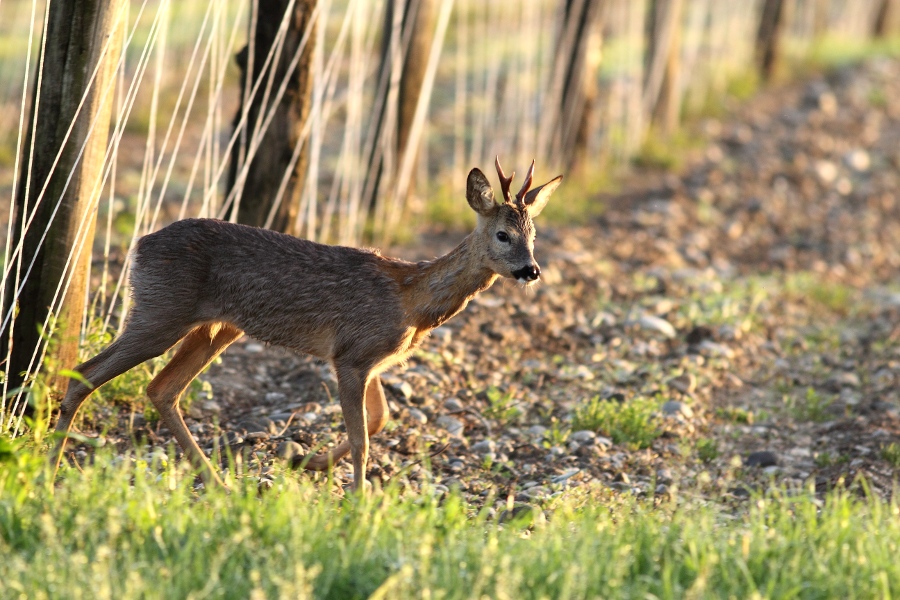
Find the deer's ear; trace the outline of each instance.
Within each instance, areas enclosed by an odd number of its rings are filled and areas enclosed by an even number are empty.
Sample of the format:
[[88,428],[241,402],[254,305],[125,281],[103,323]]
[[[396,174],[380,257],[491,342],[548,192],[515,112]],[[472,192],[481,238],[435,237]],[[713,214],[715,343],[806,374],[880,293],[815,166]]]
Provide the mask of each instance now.
[[561,175],[548,182],[528,192],[524,198],[524,202],[531,217],[536,217],[543,209],[546,205],[550,197],[560,184],[564,176]]
[[468,203],[475,212],[486,217],[493,212],[497,207],[492,189],[485,175],[479,169],[475,168],[470,171],[467,180],[467,186],[466,195]]

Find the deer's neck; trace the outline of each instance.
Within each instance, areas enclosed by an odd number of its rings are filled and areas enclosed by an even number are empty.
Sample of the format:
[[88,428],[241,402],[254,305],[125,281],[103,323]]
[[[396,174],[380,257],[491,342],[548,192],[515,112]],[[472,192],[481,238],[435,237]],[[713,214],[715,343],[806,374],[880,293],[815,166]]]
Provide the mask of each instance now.
[[407,280],[409,314],[413,317],[415,328],[428,330],[438,326],[462,310],[473,297],[493,284],[497,277],[492,271],[481,266],[469,236],[448,254],[434,260],[421,262],[415,265],[415,271]]

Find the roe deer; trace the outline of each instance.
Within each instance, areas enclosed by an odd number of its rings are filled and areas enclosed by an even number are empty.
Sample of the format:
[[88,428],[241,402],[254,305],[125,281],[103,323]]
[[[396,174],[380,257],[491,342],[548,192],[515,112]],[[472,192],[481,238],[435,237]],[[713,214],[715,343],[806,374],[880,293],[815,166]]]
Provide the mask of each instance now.
[[123,333],[101,353],[75,368],[93,387],[72,378],[61,404],[56,431],[63,434],[50,459],[57,468],[75,414],[92,389],[182,342],[174,357],[148,385],[147,393],[166,427],[170,430],[205,482],[223,484],[188,430],[177,405],[184,389],[210,362],[244,333],[261,341],[329,360],[337,374],[340,404],[349,438],[327,453],[309,458],[307,468],[321,471],[350,452],[353,461],[354,489],[363,488],[370,436],[381,431],[387,421],[387,404],[378,374],[405,359],[430,331],[461,311],[475,295],[491,286],[499,275],[527,284],[537,281],[541,272],[533,256],[534,220],[562,179],[562,175],[529,192],[534,169],[533,161],[520,191],[512,198],[509,189],[512,177],[505,177],[498,159],[495,163],[505,200],[498,204],[487,178],[477,167],[468,174],[466,199],[477,215],[477,228],[448,254],[434,260],[413,263],[381,256],[377,251],[319,244],[268,230],[208,219],[184,219],[140,239],[134,250],[131,280],[133,304]]

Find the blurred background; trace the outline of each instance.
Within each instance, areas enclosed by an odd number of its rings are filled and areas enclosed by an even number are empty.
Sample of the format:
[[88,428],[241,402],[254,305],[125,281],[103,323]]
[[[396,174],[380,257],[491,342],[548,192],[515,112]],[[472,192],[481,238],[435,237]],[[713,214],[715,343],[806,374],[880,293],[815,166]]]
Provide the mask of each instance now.
[[[121,328],[127,309],[128,252],[138,237],[185,216],[215,217],[272,228],[326,243],[389,245],[411,241],[417,232],[464,228],[474,222],[463,201],[466,172],[477,165],[493,179],[493,157],[521,175],[534,158],[539,183],[563,172],[569,179],[548,211],[549,220],[577,222],[602,209],[595,198],[633,165],[671,170],[692,143],[682,124],[723,113],[765,84],[798,78],[809,69],[875,52],[896,53],[899,16],[896,0],[757,0],[742,2],[703,0],[513,0],[500,2],[463,0],[216,0],[204,2],[120,0],[65,2],[7,0],[0,5],[0,189],[4,276],[0,356],[6,357],[0,431],[17,431],[36,372],[76,365],[88,341],[106,340]],[[61,389],[63,379],[47,379],[47,390]]]

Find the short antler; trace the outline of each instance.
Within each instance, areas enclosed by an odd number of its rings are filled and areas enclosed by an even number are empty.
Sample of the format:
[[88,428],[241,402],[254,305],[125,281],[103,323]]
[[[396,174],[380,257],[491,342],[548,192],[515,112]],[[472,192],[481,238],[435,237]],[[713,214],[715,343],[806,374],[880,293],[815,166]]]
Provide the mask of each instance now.
[[516,195],[516,203],[518,207],[524,209],[525,207],[524,198],[531,186],[533,179],[535,164],[534,160],[533,160],[526,175],[525,180],[520,190]]
[[510,185],[515,174],[515,171],[508,177],[505,176],[499,161],[499,155],[495,159],[495,165],[500,181],[503,195],[505,203],[511,203]]

